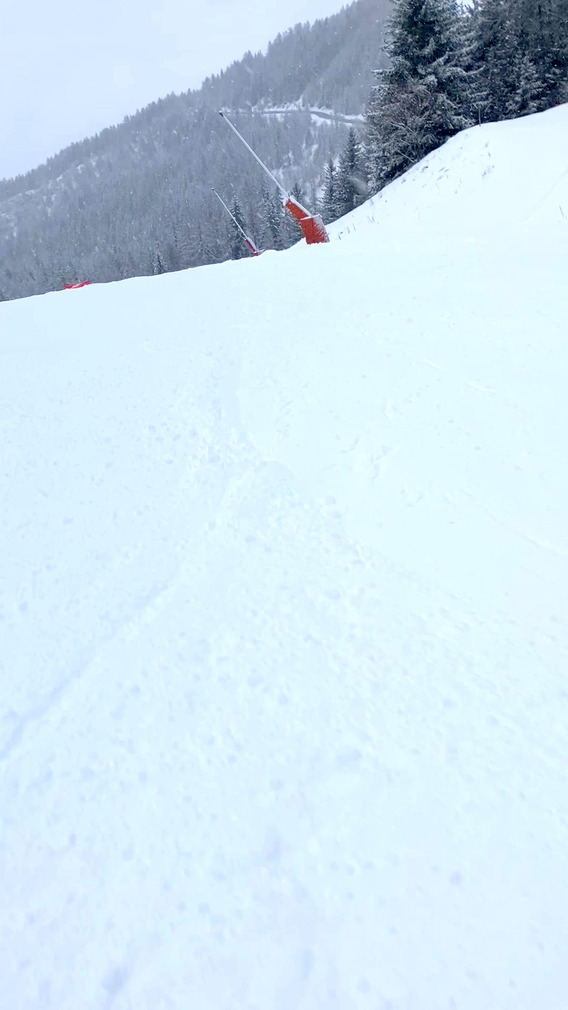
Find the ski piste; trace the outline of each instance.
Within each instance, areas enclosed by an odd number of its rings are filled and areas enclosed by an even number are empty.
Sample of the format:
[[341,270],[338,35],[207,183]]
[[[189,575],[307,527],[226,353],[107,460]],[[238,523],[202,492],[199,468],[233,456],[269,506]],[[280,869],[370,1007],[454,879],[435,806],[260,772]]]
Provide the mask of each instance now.
[[234,223],[241,234],[252,256],[258,256],[261,254],[261,250],[257,249],[253,241],[247,235],[235,216],[231,211],[216,189],[212,186],[212,191],[220,202]]
[[219,114],[255,159],[276,186],[282,196],[283,204],[295,218],[300,226],[307,244],[312,244],[329,242],[329,238],[322,219],[320,215],[313,215],[290,194],[285,189],[263,162],[221,109]]

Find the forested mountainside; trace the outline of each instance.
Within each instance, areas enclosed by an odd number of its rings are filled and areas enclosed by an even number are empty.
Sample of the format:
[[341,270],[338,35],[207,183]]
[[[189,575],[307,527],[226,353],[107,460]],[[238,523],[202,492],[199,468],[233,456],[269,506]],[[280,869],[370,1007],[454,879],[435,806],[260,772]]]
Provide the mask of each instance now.
[[385,18],[390,12],[390,0],[359,0],[332,17],[314,22],[313,26],[299,24],[273,41],[269,46],[266,55],[249,53],[222,73],[206,79],[201,90],[204,101],[216,107],[222,106],[246,108],[278,107],[301,101],[304,106],[333,110],[337,113],[361,113],[369,98],[370,72],[386,65],[382,50]]
[[[283,216],[279,199],[218,115],[219,106],[231,110],[236,124],[270,167],[312,207],[315,202],[326,162],[338,155],[346,141],[349,122],[364,113],[374,71],[383,63],[384,24],[390,12],[390,0],[358,0],[335,16],[293,28],[276,38],[265,54],[248,54],[221,74],[208,78],[200,90],[166,97],[98,135],[71,146],[26,175],[0,182],[0,300],[48,291],[85,278],[98,282],[221,261],[235,252],[233,234],[225,213],[210,191],[215,187],[239,212],[257,242],[266,248],[284,248],[300,237],[294,222]],[[310,109],[327,109],[333,116],[314,115]]]

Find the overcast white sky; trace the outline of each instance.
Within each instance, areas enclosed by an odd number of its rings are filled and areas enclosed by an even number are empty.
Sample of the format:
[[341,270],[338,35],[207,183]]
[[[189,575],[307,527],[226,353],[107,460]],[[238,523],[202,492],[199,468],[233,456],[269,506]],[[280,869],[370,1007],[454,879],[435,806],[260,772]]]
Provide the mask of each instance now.
[[249,50],[263,50],[276,34],[301,21],[313,21],[339,11],[347,0],[212,0],[107,0],[83,4],[66,0],[0,0],[0,179],[33,168],[71,142],[81,140],[166,94],[198,87],[205,77],[220,70]]

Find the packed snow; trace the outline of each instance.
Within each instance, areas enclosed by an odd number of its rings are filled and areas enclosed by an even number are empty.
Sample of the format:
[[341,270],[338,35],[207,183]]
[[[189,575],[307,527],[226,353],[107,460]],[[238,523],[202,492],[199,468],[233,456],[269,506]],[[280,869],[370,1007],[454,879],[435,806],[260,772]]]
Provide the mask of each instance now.
[[83,288],[0,305],[2,476],[0,519],[0,1010],[565,1010],[568,1005],[568,670],[567,399],[568,106],[516,122],[480,127],[460,135],[331,230],[331,243],[182,273]]

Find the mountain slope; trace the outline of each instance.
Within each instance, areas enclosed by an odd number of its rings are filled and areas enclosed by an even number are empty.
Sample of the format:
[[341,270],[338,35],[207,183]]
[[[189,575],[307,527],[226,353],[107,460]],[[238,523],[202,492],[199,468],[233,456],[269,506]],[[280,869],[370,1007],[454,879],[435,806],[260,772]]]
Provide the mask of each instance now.
[[565,365],[567,300],[564,265],[568,176],[561,176],[568,122],[568,106],[530,119],[467,131],[333,228],[331,243],[243,261],[1,304],[3,476],[0,522],[0,746],[2,803],[0,962],[5,1004],[14,1010],[205,1008],[441,1010],[540,1010],[563,1005],[567,976],[563,944],[568,879],[566,691],[568,569]]
[[[57,289],[86,277],[98,282],[221,261],[230,255],[228,219],[210,192],[213,186],[229,201],[237,197],[249,229],[264,248],[283,248],[298,240],[300,234],[280,221],[276,236],[266,222],[281,218],[281,206],[265,188],[265,179],[216,114],[221,106],[235,110],[235,117],[255,149],[290,189],[296,182],[303,187],[306,202],[313,206],[325,163],[340,152],[347,134],[346,112],[354,118],[363,114],[372,79],[372,70],[383,63],[382,42],[390,0],[359,0],[337,14],[309,25],[299,25],[277,38],[265,54],[247,54],[224,73],[208,79],[200,90],[165,98],[99,135],[72,146],[27,175],[0,183],[0,300]],[[286,116],[262,114],[282,105],[288,106]],[[335,113],[330,117],[319,114],[322,104]],[[318,114],[312,117],[310,107],[318,105]]]
[[386,20],[392,10],[390,0],[357,0],[332,17],[318,20],[312,26],[299,24],[274,40],[269,46],[266,54],[248,54],[220,74],[206,79],[200,92],[208,107],[250,108],[262,109],[268,106],[283,106],[298,102],[303,107],[328,108],[339,114],[360,114],[366,107],[372,82],[372,71],[387,64],[383,49]]
[[[568,218],[568,135],[565,131],[566,109],[564,104],[539,115],[524,117],[510,123],[506,130],[498,123],[464,131],[453,138],[356,211],[333,226],[334,235],[342,236],[356,229],[375,229],[375,223],[395,238],[399,232],[431,232],[441,230],[468,235],[479,232],[500,236],[501,231],[508,242],[510,228],[521,229],[525,242],[530,242],[531,230],[558,232],[565,235]],[[539,155],[526,156],[534,144]]]

